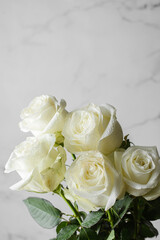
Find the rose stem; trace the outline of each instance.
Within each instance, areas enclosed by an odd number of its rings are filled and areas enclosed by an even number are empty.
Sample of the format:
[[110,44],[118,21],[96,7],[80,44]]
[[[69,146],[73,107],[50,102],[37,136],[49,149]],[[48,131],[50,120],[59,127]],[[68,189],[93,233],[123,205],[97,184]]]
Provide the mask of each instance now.
[[112,217],[110,210],[110,208],[107,212],[108,216],[108,219],[110,223],[111,227],[112,228],[113,228],[113,224]]
[[70,201],[67,199],[66,198],[64,194],[64,192],[61,188],[61,192],[60,190],[59,194],[68,205],[72,211],[73,211],[74,215],[78,221],[81,226],[82,222],[79,216],[79,213],[78,212]]

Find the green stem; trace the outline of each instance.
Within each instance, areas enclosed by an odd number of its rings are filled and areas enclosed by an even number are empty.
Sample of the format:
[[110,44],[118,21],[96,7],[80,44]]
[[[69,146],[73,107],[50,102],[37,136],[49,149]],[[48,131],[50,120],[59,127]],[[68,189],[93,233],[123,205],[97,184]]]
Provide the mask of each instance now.
[[110,209],[107,211],[108,216],[108,220],[110,223],[112,229],[114,225],[111,212]]
[[140,228],[139,221],[139,199],[136,199],[134,205],[134,215],[133,213],[135,224],[134,235],[134,239],[137,240],[137,238],[139,234],[139,226]]
[[78,211],[77,211],[71,202],[67,199],[66,198],[64,194],[64,192],[61,188],[61,192],[60,190],[59,194],[68,205],[74,214],[75,217],[81,226],[82,222],[81,219],[80,219]]

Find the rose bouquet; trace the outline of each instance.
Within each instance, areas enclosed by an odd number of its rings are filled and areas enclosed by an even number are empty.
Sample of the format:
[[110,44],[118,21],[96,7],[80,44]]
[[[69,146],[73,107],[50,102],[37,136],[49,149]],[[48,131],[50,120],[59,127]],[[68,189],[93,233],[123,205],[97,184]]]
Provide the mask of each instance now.
[[[5,167],[5,172],[8,173],[15,170],[20,175],[21,180],[10,188],[13,190],[24,190],[39,193],[48,193],[57,194],[62,197],[72,210],[72,214],[63,212],[55,207],[52,203],[47,200],[41,198],[29,197],[24,201],[31,215],[38,224],[45,228],[52,228],[56,227],[57,237],[52,239],[63,240],[97,240],[142,240],[148,237],[158,236],[158,232],[150,221],[160,219],[160,159],[156,147],[151,147],[137,146],[130,142],[127,135],[123,138],[122,128],[117,120],[115,108],[108,104],[98,106],[91,104],[83,108],[70,112],[66,110],[66,103],[63,99],[59,104],[55,97],[43,95],[34,99],[21,113],[20,129],[25,132],[31,132],[34,136],[28,138],[14,149]],[[69,165],[66,164],[67,156],[66,151],[68,151]]]

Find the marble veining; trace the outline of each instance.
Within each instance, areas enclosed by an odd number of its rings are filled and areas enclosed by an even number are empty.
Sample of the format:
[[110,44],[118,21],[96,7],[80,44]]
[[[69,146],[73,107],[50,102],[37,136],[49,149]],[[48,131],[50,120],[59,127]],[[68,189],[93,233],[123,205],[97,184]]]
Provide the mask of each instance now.
[[[68,111],[84,106],[90,102],[101,104],[106,102],[116,106],[118,119],[124,130],[124,134],[130,134],[131,141],[139,145],[156,145],[160,152],[160,62],[160,0],[54,0],[22,0],[0,0],[0,48],[1,54],[0,59],[1,99],[0,103],[1,111],[1,145],[0,180],[1,234],[0,239],[7,240],[49,240],[55,236],[55,230],[47,230],[40,227],[32,220],[22,200],[30,196],[37,196],[37,194],[22,192],[13,192],[8,188],[17,181],[18,176],[13,173],[9,175],[3,173],[4,166],[15,146],[25,139],[26,135],[19,130],[18,125],[20,112],[34,97],[43,94],[55,95],[59,99],[64,98],[67,102]],[[48,195],[38,195],[48,199],[57,207],[66,210],[66,204],[56,196]],[[155,221],[155,225],[160,231],[160,221]]]
[[136,123],[128,127],[130,128],[134,128],[143,126],[149,122],[151,122],[153,125],[155,121],[160,121],[160,113],[156,116],[151,117],[153,118],[145,119],[144,121]]

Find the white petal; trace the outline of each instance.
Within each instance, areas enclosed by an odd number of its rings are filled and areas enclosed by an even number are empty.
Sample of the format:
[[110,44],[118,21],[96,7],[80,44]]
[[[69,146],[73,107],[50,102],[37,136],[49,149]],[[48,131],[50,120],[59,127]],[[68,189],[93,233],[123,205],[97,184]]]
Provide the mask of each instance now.
[[120,125],[117,120],[113,117],[105,131],[102,136],[99,142],[98,149],[101,152],[106,155],[107,155],[112,152],[121,145],[123,138],[123,133]]
[[154,200],[155,199],[159,197],[160,195],[160,178],[159,181],[156,187],[150,191],[145,195],[144,194],[144,198],[148,201]]
[[122,156],[125,151],[124,149],[118,149],[118,150],[114,152],[114,161],[115,167],[118,173],[121,174],[122,174],[122,170],[121,166],[122,162]]

